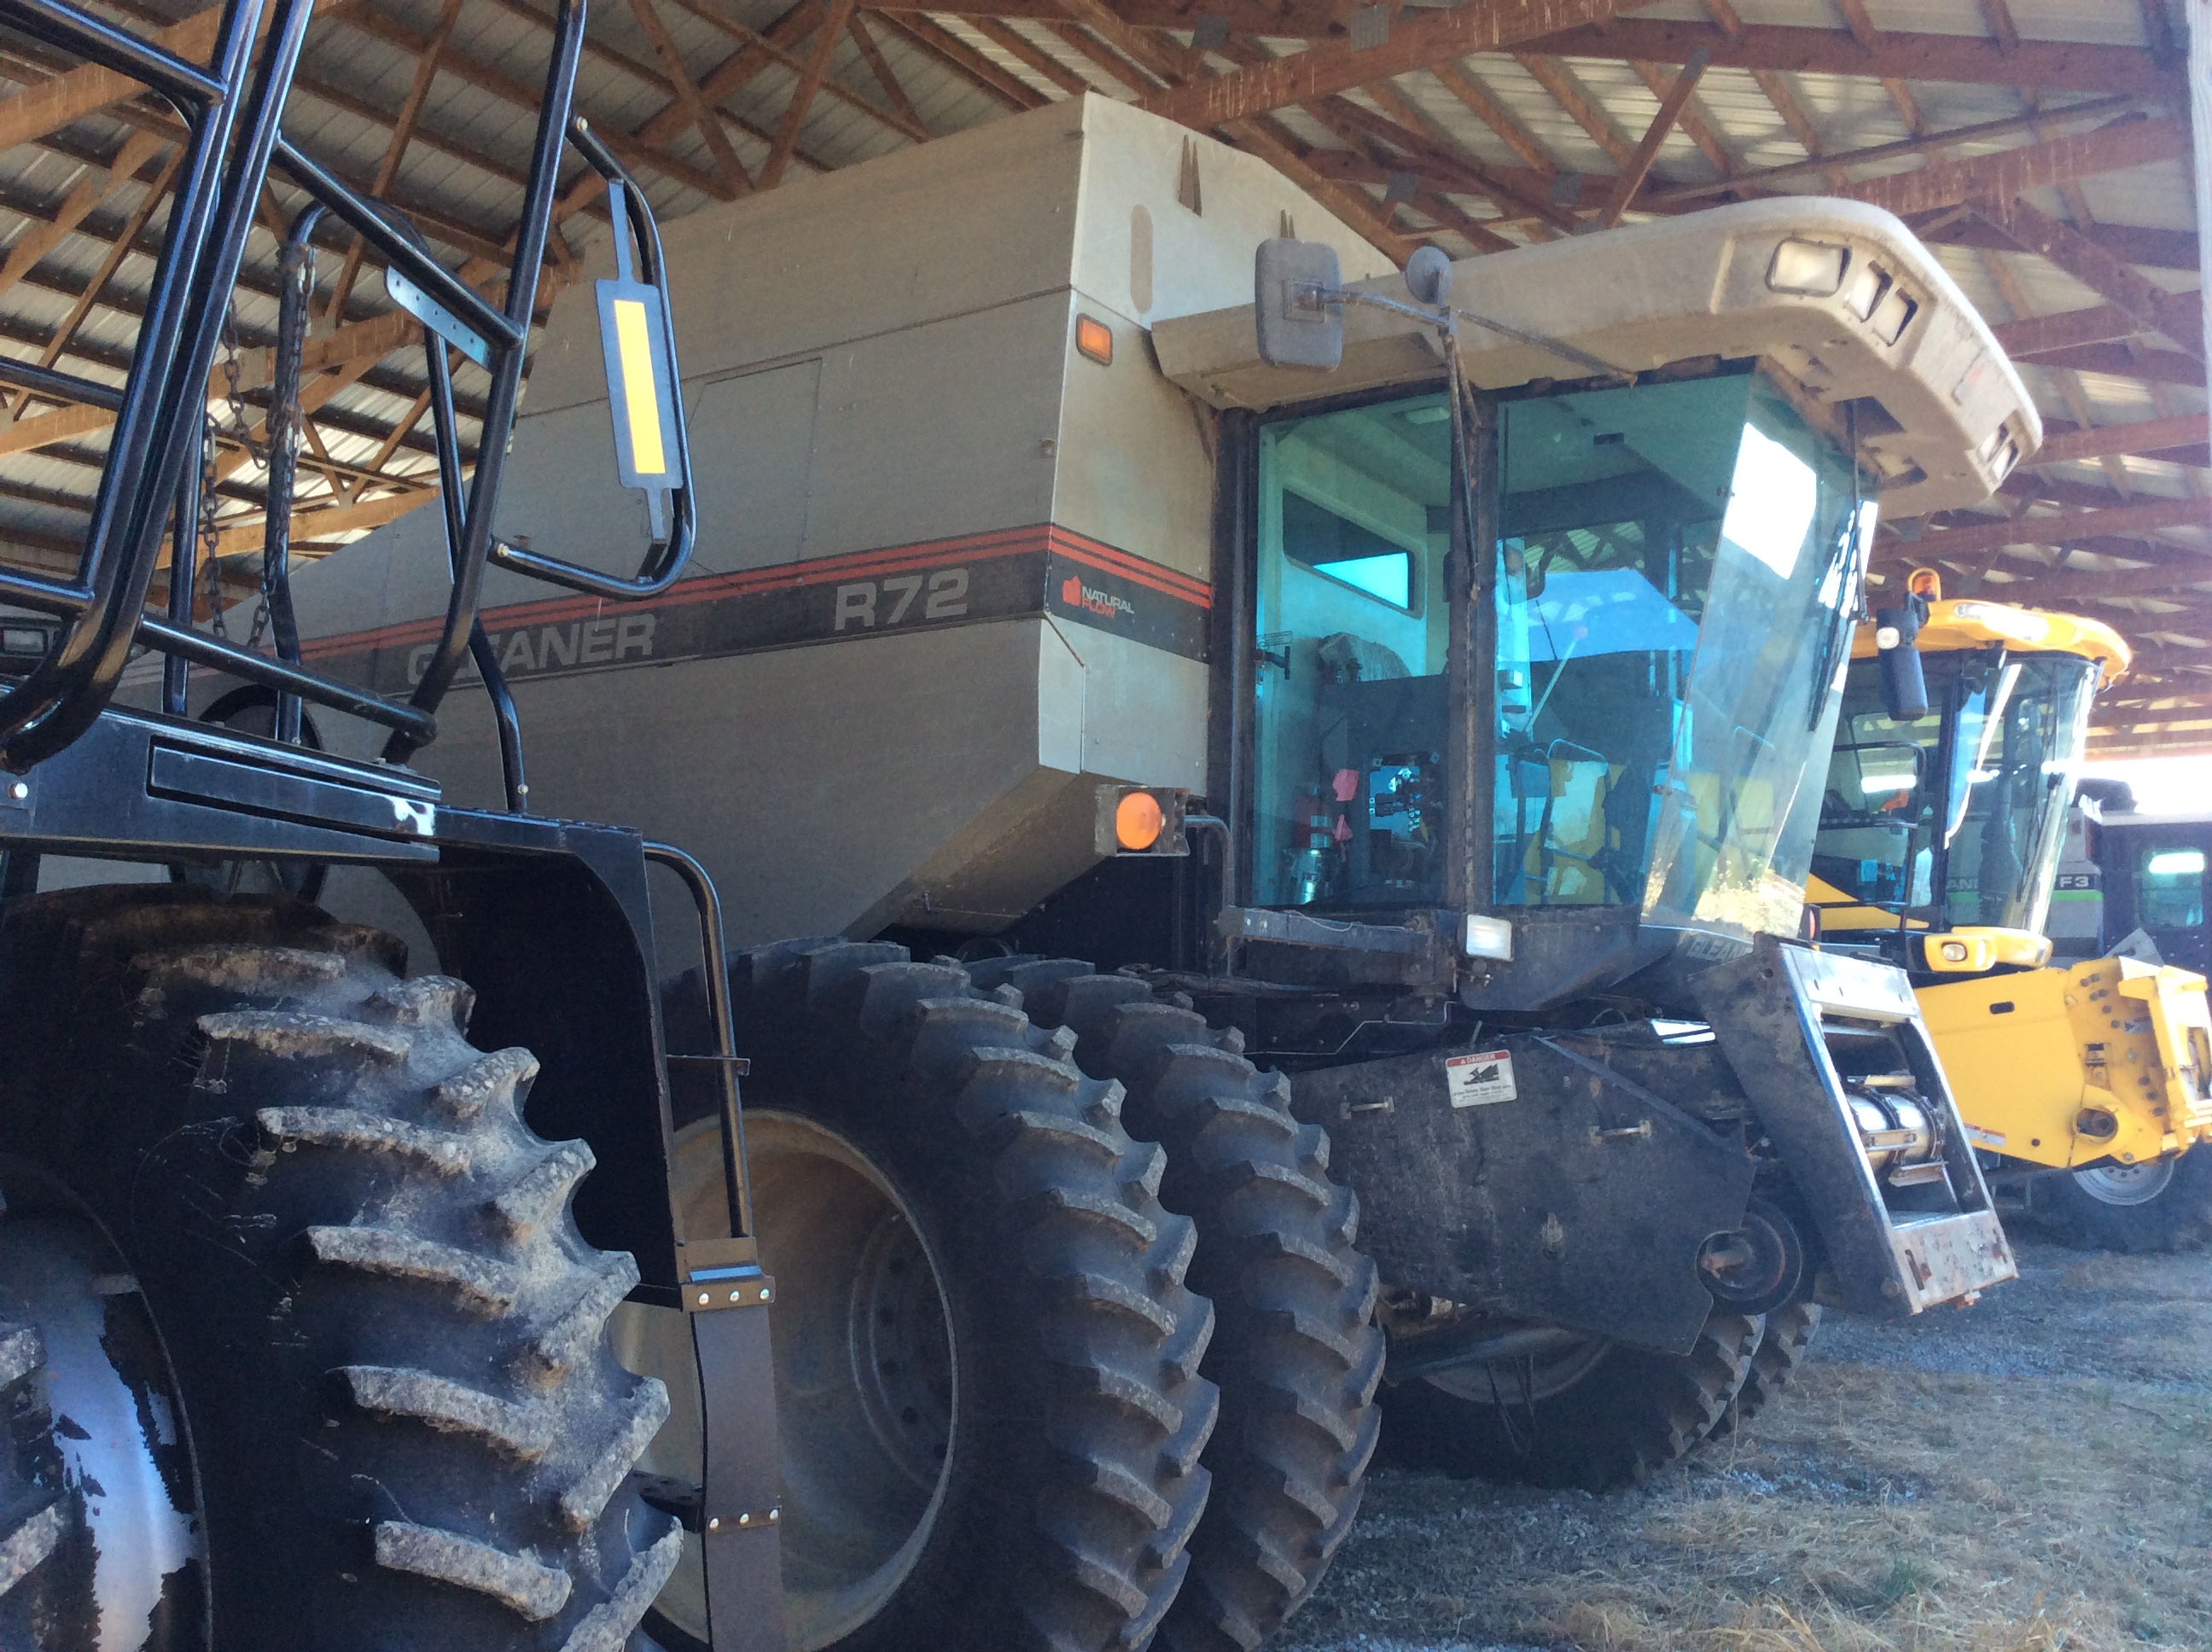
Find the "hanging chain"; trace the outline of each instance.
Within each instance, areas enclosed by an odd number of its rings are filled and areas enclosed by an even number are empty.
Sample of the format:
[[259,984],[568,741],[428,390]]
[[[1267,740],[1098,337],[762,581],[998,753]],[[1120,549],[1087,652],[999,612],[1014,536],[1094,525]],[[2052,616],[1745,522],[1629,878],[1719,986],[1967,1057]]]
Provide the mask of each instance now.
[[216,636],[228,641],[218,559],[222,534],[214,517],[217,501],[216,437],[218,427],[212,415],[204,415],[204,428],[201,448],[200,502],[198,518],[202,562],[206,570],[211,629]]

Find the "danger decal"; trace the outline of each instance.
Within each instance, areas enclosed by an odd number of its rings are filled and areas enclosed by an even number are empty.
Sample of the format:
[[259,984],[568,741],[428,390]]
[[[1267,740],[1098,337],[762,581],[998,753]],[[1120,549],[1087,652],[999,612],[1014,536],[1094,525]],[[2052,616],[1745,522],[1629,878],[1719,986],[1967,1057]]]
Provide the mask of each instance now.
[[1471,1053],[1447,1058],[1445,1064],[1446,1089],[1451,1105],[1456,1108],[1514,1101],[1517,1096],[1511,1056],[1509,1051],[1501,1050],[1485,1053]]

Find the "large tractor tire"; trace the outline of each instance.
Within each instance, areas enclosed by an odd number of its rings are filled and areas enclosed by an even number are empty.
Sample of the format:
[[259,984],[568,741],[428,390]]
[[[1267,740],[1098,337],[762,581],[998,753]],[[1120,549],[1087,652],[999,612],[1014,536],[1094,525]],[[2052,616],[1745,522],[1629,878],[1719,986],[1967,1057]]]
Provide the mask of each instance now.
[[1723,1437],[1755,1418],[1773,1403],[1790,1385],[1808,1354],[1824,1314],[1819,1303],[1796,1300],[1765,1315],[1759,1341],[1741,1387],[1712,1431],[1713,1438]]
[[[729,967],[744,1078],[745,1139],[763,1267],[778,1280],[774,1337],[785,1488],[781,1523],[789,1644],[795,1649],[1117,1652],[1146,1646],[1183,1582],[1209,1479],[1200,1461],[1217,1418],[1217,1394],[1199,1370],[1213,1327],[1212,1308],[1184,1281],[1194,1244],[1191,1222],[1162,1207],[1163,1151],[1124,1129],[1121,1088],[1085,1076],[1067,1057],[1072,1036],[1036,1028],[1003,995],[981,993],[957,964],[915,963],[902,946],[829,940],[792,941],[735,958]],[[696,1455],[696,1387],[679,1388],[688,1353],[674,1315],[629,1309],[619,1339],[640,1368],[668,1372],[678,1412],[650,1461],[673,1473]],[[689,1089],[679,1100],[678,1197],[689,1218],[708,1223],[723,1208],[719,1136]],[[703,1606],[694,1561],[664,1595],[648,1627],[671,1652],[699,1644]],[[669,991],[671,1042],[699,1036],[701,999],[695,977]]]
[[21,902],[0,934],[0,1007],[40,1036],[10,1040],[0,1079],[0,1145],[74,1202],[131,1270],[109,1286],[150,1313],[185,1414],[160,1434],[192,1452],[216,1645],[270,1652],[379,1652],[432,1645],[454,1652],[620,1652],[680,1554],[676,1522],[637,1502],[626,1477],[666,1412],[665,1392],[614,1363],[604,1322],[638,1278],[632,1258],[586,1245],[570,1216],[571,1193],[593,1163],[582,1143],[546,1143],[520,1116],[537,1065],[526,1050],[480,1053],[463,1039],[473,994],[448,977],[404,979],[399,944],[281,896],[224,902],[191,887],[138,886],[71,890]]
[[1388,1449],[1394,1462],[1443,1470],[1447,1474],[1601,1493],[1638,1484],[1684,1457],[1719,1424],[1750,1375],[1763,1330],[1762,1320],[1715,1309],[1690,1354],[1668,1356],[1586,1337],[1534,1359],[1461,1368],[1392,1385],[1383,1393]]
[[1386,1351],[1373,1316],[1378,1286],[1374,1263],[1355,1248],[1359,1207],[1352,1191],[1329,1180],[1327,1133],[1290,1115],[1287,1080],[1255,1069],[1236,1030],[1217,1030],[1190,1009],[1159,1000],[1141,981],[1096,974],[1083,962],[1016,957],[970,966],[980,982],[1016,987],[1033,1019],[1076,1033],[1075,1060],[1088,1073],[1126,1086],[1125,1117],[1134,1132],[1163,1143],[1169,1156],[1161,1201],[1195,1220],[1199,1237],[1191,1283],[1213,1301],[1220,1324],[1202,1370],[1221,1389],[1221,1424],[1203,1460],[1213,1474],[1212,1501],[1192,1542],[1191,1577],[1162,1626],[1159,1644],[1176,1652],[1250,1652],[1305,1602],[1352,1527],[1382,1421],[1374,1400]]
[[2029,1182],[2029,1211],[2033,1222],[2061,1242],[2076,1248],[2135,1254],[2194,1251],[2212,1244],[2212,1148],[2199,1147],[2175,1157],[2136,1166],[2100,1168],[2040,1175]]

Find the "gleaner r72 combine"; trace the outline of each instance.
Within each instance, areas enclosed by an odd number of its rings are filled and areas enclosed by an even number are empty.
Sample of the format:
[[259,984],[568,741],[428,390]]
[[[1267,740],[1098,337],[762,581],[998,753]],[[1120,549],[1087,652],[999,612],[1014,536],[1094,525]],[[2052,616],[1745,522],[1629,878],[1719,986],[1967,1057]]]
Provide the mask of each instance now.
[[2054,966],[2046,927],[2095,693],[2130,665],[2126,644],[2101,623],[1978,599],[1944,600],[1934,572],[1915,571],[1910,645],[1920,668],[1919,715],[1892,716],[1876,626],[1860,627],[1808,887],[1827,946],[1883,957],[1910,973],[1970,1131],[1999,1193],[2017,1191],[2040,1221],[2076,1242],[2130,1250],[2185,1248],[2212,1240],[2212,1153],[2194,1151],[2212,1143],[2212,1017],[2202,975],[2100,949]]
[[[777,1339],[789,1598],[802,1644],[884,1644],[933,1582],[946,1511],[1037,1495],[1038,1458],[1067,1455],[1178,1549],[1185,1507],[1042,1418],[1012,1456],[990,1408],[1031,1366],[1132,1337],[1219,1385],[1214,1436],[1133,1345],[1117,1387],[1128,1440],[1212,1480],[1172,1606],[1142,1572],[1094,1580],[1178,1649],[1252,1648],[1304,1600],[1347,1529],[1372,1447],[1387,1349],[1394,1438],[1450,1467],[1602,1487],[1648,1473],[1784,1375],[1818,1299],[1891,1315],[1964,1299],[2013,1272],[2009,1252],[1904,974],[1793,944],[1876,494],[1911,513],[1982,498],[2040,433],[2016,375],[1948,279],[1893,218],[1836,201],[1769,201],[1486,258],[1457,272],[1483,322],[1462,321],[1433,254],[1406,288],[1382,258],[1260,161],[1093,97],[687,218],[670,230],[702,529],[695,575],[629,615],[488,585],[488,640],[534,732],[533,796],[562,811],[611,806],[701,848],[726,893],[764,1264],[784,1281]],[[1107,1096],[1040,1119],[1028,1151],[1096,1162],[1100,1180],[1049,1207],[1164,1266],[1180,1242],[1113,1194],[1133,1175],[1197,1224],[1190,1279],[1217,1307],[1211,1346],[1128,1277],[991,1250],[972,1230],[1026,1189],[962,1180],[971,1147],[884,1077],[871,970],[939,982],[962,1025],[1027,1009]],[[593,489],[605,397],[585,300],[562,299],[517,429],[501,538],[590,544],[610,565],[641,543],[643,514]],[[418,512],[301,576],[309,653],[384,695],[408,690],[435,631],[436,524]],[[682,1462],[701,1414],[672,1315],[626,1309],[624,1358],[682,1390],[656,1453]],[[1092,1317],[1036,1346],[1009,1278],[1047,1272]],[[709,1203],[719,1183],[710,1123],[678,1131],[678,1182]],[[431,759],[456,788],[491,773],[489,732],[456,732]],[[680,1574],[653,1620],[672,1646],[700,1610]],[[799,1507],[835,1513],[843,1545],[798,1552]],[[1113,1164],[1116,1115],[1167,1151]]]
[[[686,880],[710,945],[720,935],[711,884],[688,858],[623,830],[525,817],[515,744],[506,807],[453,810],[407,760],[433,738],[456,669],[471,648],[507,707],[476,618],[486,560],[611,601],[664,593],[684,571],[692,536],[681,422],[653,387],[677,379],[654,221],[623,172],[570,108],[585,8],[561,3],[503,301],[463,285],[390,216],[290,146],[280,130],[312,7],[240,0],[225,9],[212,62],[199,64],[53,0],[4,0],[0,26],[152,93],[184,126],[168,214],[127,374],[120,384],[0,361],[0,383],[115,416],[96,496],[73,574],[0,569],[11,634],[38,633],[0,688],[0,1647],[386,1652],[400,1648],[619,1652],[678,1564],[702,1506],[719,1647],[781,1649],[765,1275],[746,1212],[726,1014],[718,1047],[688,1047],[714,1088],[721,1205],[677,1228],[647,865],[663,862]],[[419,683],[384,701],[302,665],[286,598],[286,541],[314,233],[343,224],[430,327],[424,338],[445,499],[436,520],[446,588]],[[637,273],[602,283],[628,463],[665,526],[633,574],[605,574],[489,541],[556,185],[571,151],[605,183],[617,238],[636,244]],[[296,210],[283,250],[265,570],[276,650],[246,648],[193,626],[210,369],[266,180]],[[630,1471],[669,1411],[664,1386],[616,1363],[605,1321],[629,1295],[687,1310],[717,1406],[707,1467],[653,1507]],[[447,345],[483,363],[489,379],[474,482],[463,488]],[[157,708],[123,709],[114,698],[131,653],[143,647],[157,671]],[[341,757],[302,738],[316,717],[382,743],[381,761]],[[378,900],[413,942],[341,914]],[[147,610],[167,538],[167,611]],[[324,884],[328,910],[285,892]]]

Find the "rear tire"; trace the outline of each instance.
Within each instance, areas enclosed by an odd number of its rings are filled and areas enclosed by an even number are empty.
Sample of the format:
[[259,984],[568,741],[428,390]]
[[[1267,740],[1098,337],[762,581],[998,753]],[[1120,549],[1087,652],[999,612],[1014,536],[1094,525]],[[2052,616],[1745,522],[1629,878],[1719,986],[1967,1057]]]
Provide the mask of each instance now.
[[0,1126],[8,1146],[66,1185],[116,1238],[167,1345],[197,1454],[217,1644],[276,1652],[376,1652],[406,1644],[491,1652],[619,1652],[675,1562],[675,1523],[639,1504],[624,1479],[667,1408],[661,1387],[623,1372],[606,1349],[605,1320],[638,1278],[632,1258],[586,1246],[570,1217],[570,1195],[592,1163],[582,1143],[547,1144],[519,1114],[537,1065],[525,1050],[479,1053],[461,1035],[474,995],[448,977],[402,978],[398,943],[280,897],[223,902],[185,887],[76,890],[21,902],[0,941],[0,1005],[49,1036],[9,1050]]
[[1752,1420],[1779,1398],[1807,1357],[1824,1314],[1820,1304],[1798,1300],[1765,1315],[1762,1333],[1743,1384],[1714,1429],[1712,1437],[1720,1438]]
[[[1145,1646],[1182,1585],[1209,1481],[1200,1459],[1217,1417],[1217,1394],[1198,1370],[1214,1324],[1211,1305],[1185,1285],[1193,1227],[1157,1199],[1166,1156],[1123,1129],[1121,1086],[1086,1078],[1066,1057],[1072,1037],[1036,1029],[1007,999],[978,993],[958,965],[916,963],[897,945],[818,940],[786,943],[732,961],[747,1115],[764,1122],[755,1170],[763,1266],[778,1278],[777,1367],[784,1457],[786,1602],[793,1647],[875,1652],[957,1647],[963,1652],[1101,1652]],[[684,1138],[706,1152],[678,1165],[679,1195],[708,1214],[720,1208],[719,1147],[711,1125]],[[696,1637],[700,1613],[678,1582],[651,1625],[668,1645]],[[696,978],[671,991],[672,1027],[699,1013]],[[915,1488],[905,1501],[878,1490],[903,1473]],[[879,1304],[854,1321],[845,1305],[866,1296]],[[898,1370],[867,1373],[889,1349]],[[702,1100],[689,1098],[678,1117],[701,1117]],[[897,1286],[878,1276],[902,1260]]]
[[1469,1367],[1452,1375],[1450,1390],[1432,1376],[1392,1385],[1384,1393],[1387,1447],[1393,1462],[1440,1470],[1449,1475],[1601,1493],[1636,1485],[1683,1458],[1717,1426],[1750,1374],[1763,1321],[1714,1309],[1692,1352],[1676,1357],[1591,1339],[1577,1358],[1571,1349],[1561,1362],[1570,1373],[1557,1389],[1528,1400],[1516,1367],[1498,1367],[1493,1385],[1485,1381],[1490,1367]]
[[1083,962],[1016,957],[972,967],[980,982],[1015,987],[1034,1019],[1076,1032],[1075,1060],[1087,1072],[1127,1086],[1125,1115],[1134,1131],[1161,1141],[1169,1156],[1162,1202],[1195,1220],[1200,1242],[1191,1281],[1213,1300],[1221,1324],[1204,1369],[1222,1391],[1222,1423],[1203,1459],[1213,1475],[1212,1499],[1193,1540],[1191,1576],[1161,1628],[1159,1644],[1177,1652],[1250,1652],[1306,1602],[1352,1527],[1382,1422],[1374,1400],[1387,1349],[1373,1316],[1378,1287],[1374,1263],[1355,1248],[1359,1207],[1352,1191],[1329,1180],[1328,1135],[1291,1117],[1285,1078],[1259,1072],[1243,1055],[1241,1034],[1214,1029],[1195,1011],[1158,1000],[1141,981],[1097,975]]
[[[2126,1169],[2056,1171],[2036,1176],[2029,1183],[2029,1212],[2034,1223],[2062,1243],[2075,1248],[2137,1254],[2194,1251],[2212,1244],[2212,1145],[2199,1145],[2171,1160]],[[2160,1179],[2158,1170],[2169,1165],[2171,1173]]]

